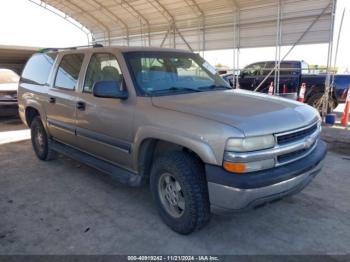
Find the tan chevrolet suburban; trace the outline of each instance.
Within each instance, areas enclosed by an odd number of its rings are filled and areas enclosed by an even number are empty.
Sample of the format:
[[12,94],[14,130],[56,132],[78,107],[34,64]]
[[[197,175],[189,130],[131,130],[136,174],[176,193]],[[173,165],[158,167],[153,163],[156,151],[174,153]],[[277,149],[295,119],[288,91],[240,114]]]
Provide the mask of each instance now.
[[319,173],[327,150],[324,142],[319,139],[321,127],[319,114],[311,107],[301,103],[242,90],[234,90],[216,73],[215,69],[198,55],[190,52],[170,49],[118,47],[108,48],[96,47],[65,50],[45,50],[32,56],[25,67],[20,80],[18,94],[20,118],[31,128],[32,144],[37,157],[42,160],[52,159],[58,153],[65,154],[112,176],[121,182],[131,186],[149,185],[155,204],[163,221],[176,232],[187,234],[204,226],[209,220],[211,212],[228,213],[255,208],[293,194],[301,190]]

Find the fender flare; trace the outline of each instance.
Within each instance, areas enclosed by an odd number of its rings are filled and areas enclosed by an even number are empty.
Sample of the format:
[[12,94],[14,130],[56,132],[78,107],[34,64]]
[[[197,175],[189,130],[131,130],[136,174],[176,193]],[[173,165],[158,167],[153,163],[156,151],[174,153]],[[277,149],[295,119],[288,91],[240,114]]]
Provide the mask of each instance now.
[[[26,112],[29,107],[30,107],[38,111],[44,127],[47,132],[48,132],[45,110],[44,111],[44,106],[36,100],[31,98],[27,98],[26,101],[25,105],[23,105],[23,110],[25,122],[26,125],[29,126],[26,119]],[[20,107],[20,111],[22,106],[22,104]]]
[[201,160],[205,163],[209,164],[218,165],[218,162],[213,150],[207,142],[203,139],[197,138],[186,133],[179,133],[178,131],[174,132],[173,130],[168,129],[164,130],[163,128],[150,126],[146,126],[138,129],[136,133],[133,148],[133,164],[136,168],[138,164],[140,150],[143,142],[148,139],[152,139],[164,141],[182,146],[189,149],[199,156]]

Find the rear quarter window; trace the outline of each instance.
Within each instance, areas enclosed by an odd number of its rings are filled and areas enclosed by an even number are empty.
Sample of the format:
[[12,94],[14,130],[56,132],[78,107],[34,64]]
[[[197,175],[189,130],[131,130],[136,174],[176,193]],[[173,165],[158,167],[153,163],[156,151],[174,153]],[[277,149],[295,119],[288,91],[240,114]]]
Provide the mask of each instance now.
[[55,53],[51,53],[49,54],[36,54],[31,57],[27,63],[23,71],[21,78],[21,82],[29,83],[39,85],[45,85],[47,82],[57,54]]
[[68,55],[64,55],[61,61],[56,75],[54,88],[58,88],[63,89],[74,90],[76,87],[78,80],[79,75],[82,65],[84,57],[84,55],[82,54],[66,54]]
[[296,62],[282,62],[280,65],[280,74],[283,75],[295,75],[299,73],[300,73],[300,64]]

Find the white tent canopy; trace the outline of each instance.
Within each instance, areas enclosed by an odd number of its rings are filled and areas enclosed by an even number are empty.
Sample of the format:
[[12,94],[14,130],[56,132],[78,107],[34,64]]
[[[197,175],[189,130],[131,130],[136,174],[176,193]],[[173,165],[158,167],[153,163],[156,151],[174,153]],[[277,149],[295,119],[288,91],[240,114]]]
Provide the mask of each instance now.
[[293,45],[309,29],[308,33],[300,40],[299,44],[327,43],[331,32],[332,12],[332,0],[83,0],[47,0],[41,1],[31,0],[45,7],[53,7],[66,14],[65,18],[69,17],[79,22],[94,41],[107,45],[154,46],[161,46],[197,50],[209,50],[286,45]]

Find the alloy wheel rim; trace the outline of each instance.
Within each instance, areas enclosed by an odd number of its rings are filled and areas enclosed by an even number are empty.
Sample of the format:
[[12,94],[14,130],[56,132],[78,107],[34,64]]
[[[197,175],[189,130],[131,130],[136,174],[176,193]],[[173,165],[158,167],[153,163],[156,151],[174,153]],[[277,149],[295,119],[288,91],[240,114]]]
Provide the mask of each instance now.
[[159,196],[164,207],[167,212],[173,217],[178,218],[182,216],[185,210],[185,201],[183,192],[180,184],[172,174],[168,173],[163,173],[160,177],[158,187]]

